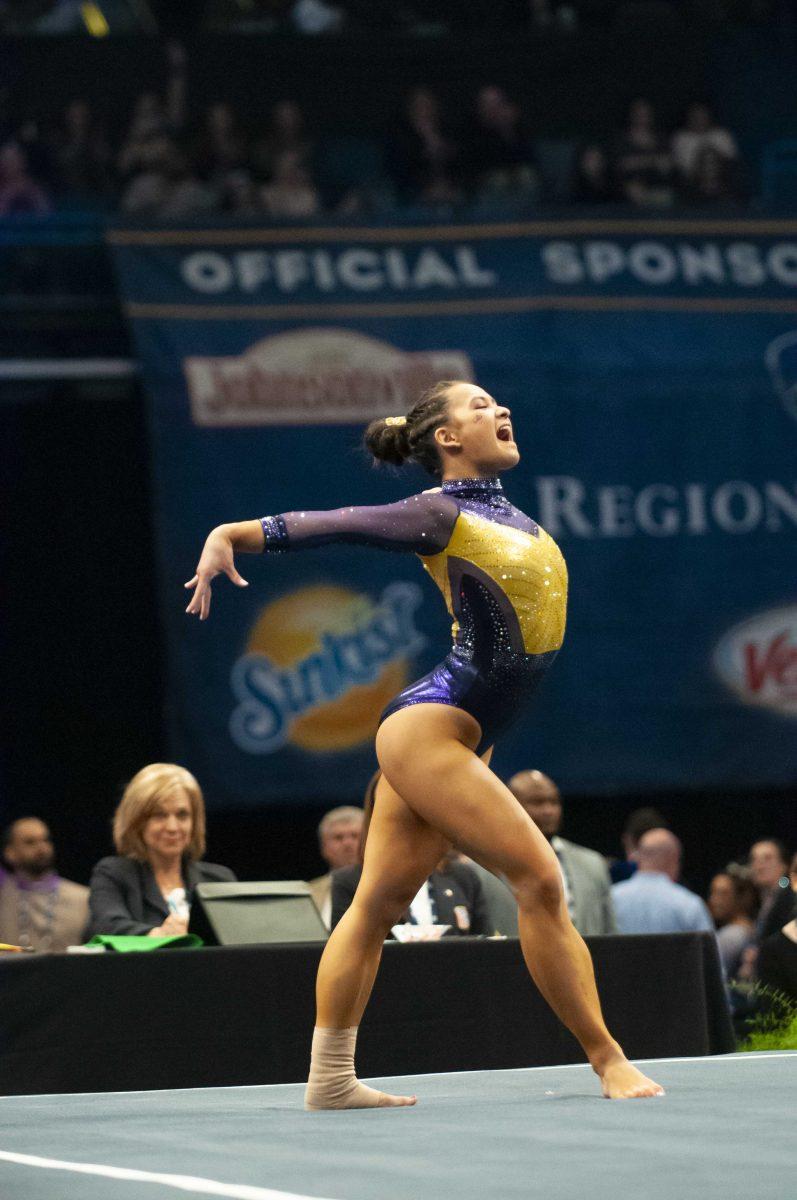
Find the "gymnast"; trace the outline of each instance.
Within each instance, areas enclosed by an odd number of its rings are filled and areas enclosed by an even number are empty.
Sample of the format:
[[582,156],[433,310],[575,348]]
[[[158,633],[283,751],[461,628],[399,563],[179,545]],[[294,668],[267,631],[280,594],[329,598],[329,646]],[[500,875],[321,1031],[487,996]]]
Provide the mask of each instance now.
[[364,443],[375,459],[397,465],[413,460],[442,485],[390,505],[289,513],[219,526],[208,535],[194,577],[184,585],[194,591],[186,613],[209,617],[212,579],[223,572],[238,586],[248,586],[234,564],[234,552],[282,552],[345,541],[416,553],[441,591],[453,620],[453,649],[435,669],[400,693],[383,712],[375,741],[380,772],[365,850],[363,873],[352,904],[330,936],[320,962],[316,992],[317,1010],[305,1107],[311,1110],[412,1105],[417,1097],[382,1094],[357,1080],[354,1065],[356,1033],[373,987],[385,939],[451,843],[510,882],[518,904],[520,944],[529,972],[542,995],[581,1045],[608,1099],[662,1096],[664,1090],[629,1062],[603,1021],[589,950],[569,919],[558,861],[548,842],[489,765],[495,740],[517,719],[563,643],[568,572],[554,539],[507,500],[498,476],[520,461],[508,409],[471,382],[443,381],[430,388],[406,415],[371,422]]

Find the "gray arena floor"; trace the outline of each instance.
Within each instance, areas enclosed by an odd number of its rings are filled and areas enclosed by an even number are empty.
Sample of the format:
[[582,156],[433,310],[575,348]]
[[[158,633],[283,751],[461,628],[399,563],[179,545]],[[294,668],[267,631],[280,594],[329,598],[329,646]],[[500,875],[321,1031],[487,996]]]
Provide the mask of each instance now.
[[797,1094],[797,1053],[663,1060],[644,1067],[669,1090],[664,1099],[612,1103],[602,1099],[590,1070],[583,1066],[421,1076],[379,1081],[381,1087],[419,1095],[414,1109],[307,1114],[301,1108],[301,1085],[128,1093],[0,1098],[0,1197],[4,1200],[168,1200],[168,1196],[220,1196],[251,1200],[287,1200],[322,1197],[328,1200],[508,1200],[540,1196],[546,1200],[614,1200],[625,1195],[657,1200],[787,1200],[797,1196],[797,1158],[794,1135]]

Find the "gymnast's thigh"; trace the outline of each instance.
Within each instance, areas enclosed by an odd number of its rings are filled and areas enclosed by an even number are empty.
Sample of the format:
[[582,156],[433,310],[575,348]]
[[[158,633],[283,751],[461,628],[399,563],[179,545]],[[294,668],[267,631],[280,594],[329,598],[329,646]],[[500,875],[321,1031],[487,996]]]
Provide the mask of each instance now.
[[365,845],[363,872],[357,891],[360,899],[395,898],[408,904],[448,850],[449,845],[443,836],[412,810],[382,774],[377,784],[372,813]]
[[[452,846],[422,818],[415,814],[380,771],[372,806],[365,845],[365,860],[363,876],[367,871],[369,878],[374,871],[384,876],[389,855],[399,860],[398,873],[405,871],[400,862],[406,859],[409,870],[414,872],[416,864],[435,859],[429,874]],[[480,756],[485,765],[489,765],[494,747],[490,746]],[[372,827],[375,832],[372,842]]]
[[377,750],[382,770],[416,815],[441,832],[446,839],[487,867],[501,872],[511,879],[533,872],[537,875],[558,871],[555,855],[543,836],[503,782],[475,751],[481,737],[481,727],[471,715],[459,709],[430,704],[396,712],[382,724],[377,736]]

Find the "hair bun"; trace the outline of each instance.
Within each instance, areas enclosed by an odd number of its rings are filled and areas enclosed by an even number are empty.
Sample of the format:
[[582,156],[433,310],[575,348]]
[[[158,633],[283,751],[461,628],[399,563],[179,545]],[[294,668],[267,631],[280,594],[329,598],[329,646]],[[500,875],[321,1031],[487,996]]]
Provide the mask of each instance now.
[[364,444],[375,460],[401,466],[410,456],[409,437],[407,423],[387,423],[386,419],[380,418],[370,422],[364,434]]

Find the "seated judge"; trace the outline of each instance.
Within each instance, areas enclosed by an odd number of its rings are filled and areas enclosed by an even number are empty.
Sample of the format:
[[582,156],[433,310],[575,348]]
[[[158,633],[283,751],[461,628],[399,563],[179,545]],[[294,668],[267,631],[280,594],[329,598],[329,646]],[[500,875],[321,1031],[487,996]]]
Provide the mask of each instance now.
[[[473,868],[456,860],[461,856],[450,847],[428,880],[424,882],[399,923],[409,923],[419,925],[450,925],[449,934],[468,935],[486,935],[491,933],[482,883]],[[377,770],[368,783],[364,797],[363,814],[357,863],[331,871],[331,929],[335,927],[352,902],[361,877],[367,839],[381,770]]]
[[[491,933],[481,881],[471,865],[456,861],[457,857],[453,852],[442,860],[412,901],[407,912],[399,922],[420,925],[449,925],[448,935],[487,935]],[[333,929],[351,904],[362,872],[362,864],[357,864],[332,871],[332,902],[331,925]]]
[[175,764],[153,763],[140,770],[127,785],[113,820],[113,839],[118,854],[101,859],[94,868],[90,882],[90,917],[88,937],[97,934],[165,936],[186,934],[193,891],[199,882],[233,882],[236,876],[226,867],[201,861],[205,848],[205,807],[199,783],[189,771]]

